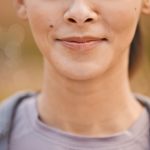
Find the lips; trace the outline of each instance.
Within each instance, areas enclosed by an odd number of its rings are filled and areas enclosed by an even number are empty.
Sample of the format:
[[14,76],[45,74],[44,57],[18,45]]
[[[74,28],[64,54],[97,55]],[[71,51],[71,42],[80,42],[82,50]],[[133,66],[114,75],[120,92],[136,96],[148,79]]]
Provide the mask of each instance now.
[[92,49],[108,39],[104,38],[100,38],[94,37],[87,36],[89,37],[70,37],[58,39],[56,40],[58,41],[64,46],[70,49],[72,49],[78,51],[78,50],[82,51],[86,51]]

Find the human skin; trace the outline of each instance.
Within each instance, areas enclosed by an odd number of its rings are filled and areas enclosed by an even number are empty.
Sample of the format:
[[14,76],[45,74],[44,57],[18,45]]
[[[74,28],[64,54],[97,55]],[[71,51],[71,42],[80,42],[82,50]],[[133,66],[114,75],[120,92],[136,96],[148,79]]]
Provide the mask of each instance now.
[[[143,108],[135,99],[130,89],[128,74],[128,57],[130,44],[133,38],[137,24],[140,18],[142,13],[146,14],[150,14],[150,0],[68,0],[14,0],[14,3],[17,9],[18,15],[29,22],[33,36],[43,56],[44,62],[44,73],[43,84],[40,95],[38,98],[38,107],[39,115],[42,121],[49,125],[66,131],[84,135],[99,135],[104,136],[123,131],[130,127],[137,119],[143,110]],[[83,45],[78,49],[72,49],[64,46],[61,41],[55,40],[67,37],[71,37],[73,36],[80,37],[91,36],[108,39],[103,41],[102,41],[95,47],[87,51]]]

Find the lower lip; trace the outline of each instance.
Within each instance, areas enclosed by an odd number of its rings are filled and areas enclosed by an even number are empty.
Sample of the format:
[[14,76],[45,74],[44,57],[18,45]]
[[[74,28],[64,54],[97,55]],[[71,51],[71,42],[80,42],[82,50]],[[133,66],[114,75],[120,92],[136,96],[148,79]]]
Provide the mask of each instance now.
[[70,49],[78,51],[86,51],[91,50],[96,47],[103,42],[105,41],[103,40],[93,41],[82,43],[73,42],[63,41],[60,40],[59,42],[61,42],[63,46],[64,46]]

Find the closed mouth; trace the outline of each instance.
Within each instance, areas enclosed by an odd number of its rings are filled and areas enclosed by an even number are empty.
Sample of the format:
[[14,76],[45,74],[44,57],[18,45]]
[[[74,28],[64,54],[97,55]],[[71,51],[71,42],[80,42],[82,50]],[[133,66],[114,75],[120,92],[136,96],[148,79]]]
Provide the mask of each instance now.
[[55,40],[68,42],[77,43],[85,43],[97,41],[107,41],[107,39],[105,38],[89,37],[69,37],[65,38],[57,39]]

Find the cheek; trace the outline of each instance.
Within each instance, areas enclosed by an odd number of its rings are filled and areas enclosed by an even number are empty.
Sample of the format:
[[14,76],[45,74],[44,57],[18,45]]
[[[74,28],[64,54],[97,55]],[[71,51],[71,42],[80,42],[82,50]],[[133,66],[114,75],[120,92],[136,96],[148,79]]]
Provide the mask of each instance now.
[[116,3],[114,2],[107,1],[102,3],[102,8],[103,8],[102,12],[103,18],[108,25],[113,29],[111,30],[117,31],[118,33],[128,29],[133,28],[136,26],[139,17],[141,6],[141,0],[133,0],[131,3],[131,0],[118,0]]
[[112,37],[115,42],[115,43],[117,46],[119,42],[122,49],[128,48],[133,38],[137,24],[139,19],[140,11],[140,4],[134,5],[130,5],[129,7],[126,3],[127,6],[123,7],[122,6],[118,6],[117,5],[118,9],[112,8],[109,9],[109,13],[107,10],[104,15],[105,15],[104,18],[106,18],[106,21],[105,21],[112,32]]
[[[30,2],[26,5],[28,6],[27,8],[28,18],[32,31],[41,35],[46,33],[56,28],[58,25],[60,21],[60,18],[62,18],[61,14],[63,7],[62,9],[62,5],[59,4],[59,6],[54,0],[53,4],[51,1],[47,1],[43,2],[43,1],[37,3],[33,0],[33,4],[32,2]],[[58,11],[59,10],[61,11]]]
[[120,31],[120,33],[123,32],[127,33],[128,30],[135,28],[136,25],[138,21],[138,15],[136,14],[134,9],[127,12],[125,11],[121,11],[118,13],[114,13],[117,14],[113,17],[109,19],[109,22],[111,22],[112,26],[113,29],[119,33]]
[[[40,7],[36,7],[34,8],[28,9],[28,19],[32,33],[37,44],[42,53],[48,53],[49,48],[50,50],[50,45],[52,45],[52,40],[55,34],[56,29],[58,25],[57,17],[54,17],[53,13],[51,12],[55,12],[53,10],[49,11],[50,7],[48,10]],[[49,34],[52,37],[50,38],[48,38]],[[57,14],[57,15],[59,19],[59,14]],[[49,41],[47,40],[49,39]]]
[[54,25],[53,24],[53,23],[55,21],[48,19],[52,17],[48,15],[47,14],[46,12],[42,12],[34,10],[35,11],[30,11],[29,14],[28,18],[30,26],[33,32],[34,32],[41,35],[48,31],[48,30],[52,29]]

